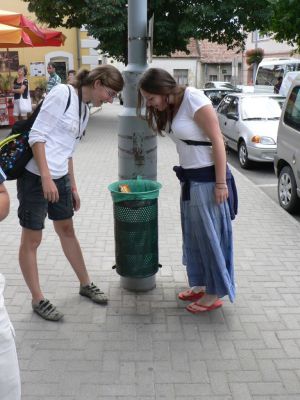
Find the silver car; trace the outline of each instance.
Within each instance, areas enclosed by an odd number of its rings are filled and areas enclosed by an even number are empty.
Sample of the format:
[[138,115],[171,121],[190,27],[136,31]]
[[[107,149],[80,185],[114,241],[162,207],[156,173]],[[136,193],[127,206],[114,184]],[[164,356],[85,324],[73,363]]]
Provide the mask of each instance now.
[[274,162],[275,173],[278,178],[278,195],[279,203],[284,209],[290,213],[300,212],[300,74],[291,84],[286,101],[284,105],[281,118],[279,123],[278,134],[278,142],[277,151],[275,155]]
[[277,133],[279,121],[281,114],[281,107],[284,100],[282,96],[270,94],[242,93],[229,94],[222,100],[217,109],[217,113],[221,130],[226,142],[227,146],[238,151],[239,161],[242,168],[249,168],[253,161],[258,162],[273,162],[277,144]]

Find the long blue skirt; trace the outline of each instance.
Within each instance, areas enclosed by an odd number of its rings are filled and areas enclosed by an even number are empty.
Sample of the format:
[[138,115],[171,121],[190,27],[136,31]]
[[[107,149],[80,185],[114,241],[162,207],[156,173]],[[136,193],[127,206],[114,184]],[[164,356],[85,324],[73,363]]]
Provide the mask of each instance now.
[[181,211],[181,217],[183,240],[183,263],[186,267],[190,287],[197,286],[206,286],[206,293],[210,294],[214,294],[220,297],[228,295],[231,302],[233,302],[235,295],[232,228],[229,207],[227,202],[218,205],[215,200],[214,190],[215,186],[213,182],[190,182],[190,200],[186,201],[180,201]]

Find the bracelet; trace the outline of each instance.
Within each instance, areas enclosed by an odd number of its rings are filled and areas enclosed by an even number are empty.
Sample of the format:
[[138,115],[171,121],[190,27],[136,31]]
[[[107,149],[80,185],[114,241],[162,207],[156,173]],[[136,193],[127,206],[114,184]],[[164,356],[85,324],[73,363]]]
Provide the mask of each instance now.
[[222,187],[216,187],[217,191],[218,190],[228,189],[228,187],[226,186]]
[[225,182],[215,182],[216,185],[223,184],[225,184],[223,185],[227,184],[226,180]]

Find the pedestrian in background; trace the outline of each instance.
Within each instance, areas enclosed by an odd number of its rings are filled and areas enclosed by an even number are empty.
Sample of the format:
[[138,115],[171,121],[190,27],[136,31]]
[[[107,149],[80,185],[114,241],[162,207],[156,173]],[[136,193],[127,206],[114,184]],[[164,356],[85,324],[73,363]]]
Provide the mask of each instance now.
[[76,71],[73,69],[72,69],[68,71],[67,79],[67,83],[70,84],[72,84],[74,80],[76,75]]
[[61,79],[58,75],[57,76],[55,63],[49,62],[47,66],[47,71],[49,75],[50,75],[48,80],[47,85],[46,93],[49,93],[53,87],[61,83]]
[[152,129],[160,134],[167,130],[170,136],[175,141],[179,157],[180,167],[174,167],[177,176],[180,180],[182,189],[180,203],[183,240],[183,264],[186,265],[189,284],[190,288],[178,295],[181,300],[191,301],[196,300],[187,306],[187,310],[195,314],[221,307],[223,302],[219,299],[227,295],[232,302],[235,296],[232,232],[231,220],[234,216],[232,197],[229,208],[228,198],[229,190],[232,195],[235,189],[233,178],[226,164],[226,156],[224,144],[217,117],[209,99],[198,89],[178,85],[172,76],[163,69],[151,68],[144,73],[139,82],[138,109],[139,116],[144,105],[146,109],[145,118]]
[[18,214],[22,232],[19,254],[19,261],[24,278],[31,292],[33,310],[44,319],[55,321],[59,320],[64,316],[50,301],[45,298],[40,287],[37,260],[37,251],[42,239],[42,232],[46,215],[53,221],[55,231],[59,237],[63,251],[77,276],[80,283],[79,293],[97,303],[107,304],[107,296],[90,280],[80,246],[74,231],[73,222],[74,210],[78,211],[80,207],[80,199],[77,189],[73,166],[73,153],[86,127],[89,116],[87,104],[91,102],[98,107],[104,102],[112,103],[114,98],[122,88],[124,83],[121,73],[114,67],[110,65],[102,65],[90,71],[84,69],[78,73],[72,85],[56,85],[46,97],[30,132],[29,141],[34,156],[27,165],[25,171],[17,181],[17,187],[19,203]]
[[18,68],[17,72],[18,76],[15,79],[13,83],[13,88],[11,89],[14,94],[14,104],[13,115],[16,121],[19,120],[26,119],[27,117],[27,113],[22,112],[21,108],[20,107],[20,97],[22,96],[27,99],[29,95],[30,97],[28,80],[26,77],[27,75],[27,67],[24,65],[19,65]]
[[[0,272],[0,400],[21,400],[21,388],[19,368],[15,343],[14,336],[14,330],[10,321],[4,302],[4,298],[3,296],[5,284],[5,277]],[[6,178],[0,166],[0,222],[9,214],[9,196],[3,183]]]
[[274,86],[274,92],[275,94],[279,94],[280,89],[283,81],[283,77],[281,76],[280,75],[277,79],[276,84]]

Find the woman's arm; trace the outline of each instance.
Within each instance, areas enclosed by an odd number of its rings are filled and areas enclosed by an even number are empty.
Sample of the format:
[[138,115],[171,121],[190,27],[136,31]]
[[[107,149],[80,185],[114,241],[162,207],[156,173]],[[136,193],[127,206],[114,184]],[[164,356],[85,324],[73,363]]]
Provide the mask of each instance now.
[[214,161],[215,165],[216,181],[215,192],[216,200],[218,204],[223,202],[227,199],[228,195],[228,190],[226,182],[226,154],[225,150],[224,141],[221,133],[217,116],[215,111],[211,105],[206,105],[201,108],[194,114],[194,118],[195,122],[199,125],[212,143],[212,148]]
[[26,84],[22,84],[20,88],[17,89],[13,88],[10,90],[14,93],[16,93],[23,94],[27,87],[28,87],[28,83],[26,86]]
[[77,211],[80,209],[80,199],[79,195],[77,191],[77,188],[75,180],[74,169],[73,162],[73,158],[69,158],[68,163],[68,170],[71,186],[72,195],[73,203],[74,210]]

